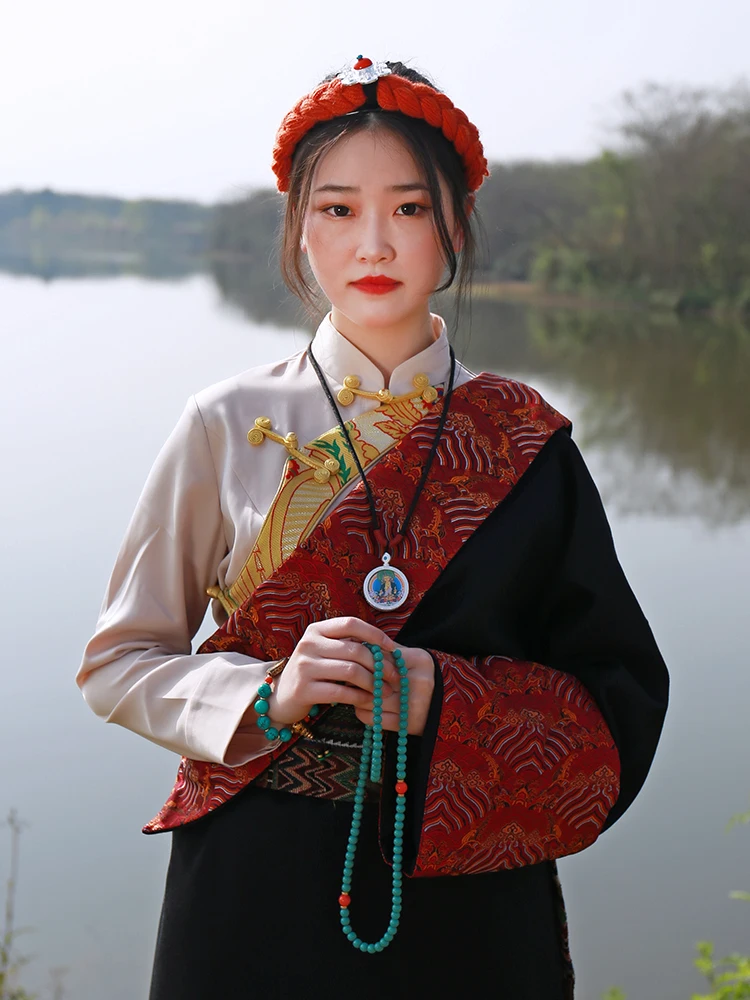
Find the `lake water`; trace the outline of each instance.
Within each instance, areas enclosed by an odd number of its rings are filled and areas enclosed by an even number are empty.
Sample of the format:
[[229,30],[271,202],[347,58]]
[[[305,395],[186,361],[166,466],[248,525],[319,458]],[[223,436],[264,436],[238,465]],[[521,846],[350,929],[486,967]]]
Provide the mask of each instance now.
[[[305,345],[309,335],[277,288],[256,289],[238,273],[157,281],[131,275],[48,280],[0,273],[2,452],[2,685],[0,689],[1,814],[16,806],[24,821],[16,923],[31,928],[17,943],[31,957],[22,981],[51,998],[50,969],[62,967],[65,1000],[138,1000],[145,999],[170,837],[143,837],[139,827],[157,811],[171,787],[178,758],[126,731],[101,723],[85,705],[72,680],[96,616],[118,545],[152,460],[192,392],[237,371],[287,354]],[[609,985],[620,985],[630,1000],[685,1000],[705,983],[691,965],[697,939],[713,938],[721,955],[750,948],[750,906],[727,897],[732,889],[750,889],[750,827],[724,832],[728,818],[750,804],[747,746],[750,715],[747,620],[750,549],[750,334],[737,327],[652,321],[631,312],[549,312],[484,302],[475,304],[470,338],[465,323],[456,340],[459,355],[472,369],[497,371],[529,382],[574,421],[574,433],[603,494],[621,561],[671,670],[672,702],[659,751],[645,787],[627,814],[590,849],[559,863],[568,909],[579,1000],[596,1000]],[[10,838],[0,827],[0,878],[7,879]]]

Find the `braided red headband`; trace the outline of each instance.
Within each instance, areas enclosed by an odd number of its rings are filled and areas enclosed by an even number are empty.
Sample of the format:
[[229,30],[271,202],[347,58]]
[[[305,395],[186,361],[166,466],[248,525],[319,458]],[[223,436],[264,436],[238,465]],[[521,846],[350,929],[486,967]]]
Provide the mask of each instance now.
[[383,61],[373,64],[371,60],[360,56],[350,70],[341,72],[335,79],[321,84],[309,94],[304,96],[284,118],[278,130],[274,146],[272,167],[277,178],[278,191],[288,192],[293,153],[301,139],[315,124],[348,114],[361,108],[369,100],[363,86],[376,82],[377,106],[384,111],[398,111],[410,117],[423,119],[432,126],[440,129],[447,139],[452,142],[463,161],[469,192],[477,190],[489,172],[478,131],[465,114],[453,105],[448,97],[428,85],[413,82],[396,74]]

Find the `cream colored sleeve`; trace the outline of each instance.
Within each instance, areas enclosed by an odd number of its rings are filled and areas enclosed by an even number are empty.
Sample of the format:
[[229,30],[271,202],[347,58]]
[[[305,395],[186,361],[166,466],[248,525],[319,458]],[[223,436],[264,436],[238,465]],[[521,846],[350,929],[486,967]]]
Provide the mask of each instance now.
[[117,556],[93,637],[88,642],[76,679],[87,703],[98,716],[129,729],[174,752],[195,759],[237,766],[273,749],[279,741],[268,741],[262,733],[235,732],[263,679],[269,663],[235,653],[191,654],[191,641],[201,624],[208,604],[206,588],[217,583],[217,566],[227,552],[215,467],[200,411],[193,396],[153,465]]

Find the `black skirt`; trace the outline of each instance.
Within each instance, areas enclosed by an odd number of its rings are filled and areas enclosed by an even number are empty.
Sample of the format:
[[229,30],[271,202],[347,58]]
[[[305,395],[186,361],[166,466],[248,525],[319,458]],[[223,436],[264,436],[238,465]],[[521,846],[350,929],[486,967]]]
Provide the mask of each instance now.
[[[351,996],[366,1000],[477,995],[477,990],[498,1000],[571,1000],[571,969],[566,962],[555,867],[551,862],[491,874],[404,879],[401,924],[394,940],[382,953],[364,954],[352,947],[340,928],[338,897],[353,804],[250,786],[208,816],[174,831],[149,1000],[287,1000],[296,996],[318,1000]],[[377,941],[387,928],[390,911],[390,869],[382,859],[377,838],[378,804],[366,804],[355,863],[351,910],[353,928],[364,941]]]

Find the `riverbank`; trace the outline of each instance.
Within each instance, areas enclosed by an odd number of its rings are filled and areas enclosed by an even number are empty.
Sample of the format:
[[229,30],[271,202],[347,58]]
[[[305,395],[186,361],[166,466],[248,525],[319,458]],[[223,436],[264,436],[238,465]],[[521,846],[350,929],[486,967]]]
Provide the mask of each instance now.
[[547,289],[537,283],[522,281],[506,281],[484,282],[480,280],[472,285],[472,295],[485,300],[517,303],[547,307],[593,308],[642,309],[649,307],[644,303],[619,297],[599,295],[583,295],[579,293],[564,292]]
[[637,298],[625,291],[619,294],[593,291],[589,293],[561,291],[544,288],[541,284],[523,281],[503,281],[485,282],[478,280],[472,287],[472,295],[477,298],[492,301],[516,303],[542,307],[608,310],[663,312],[697,315],[723,320],[730,319],[750,322],[750,306],[746,303],[721,302],[712,304],[677,293],[655,292],[647,298]]

